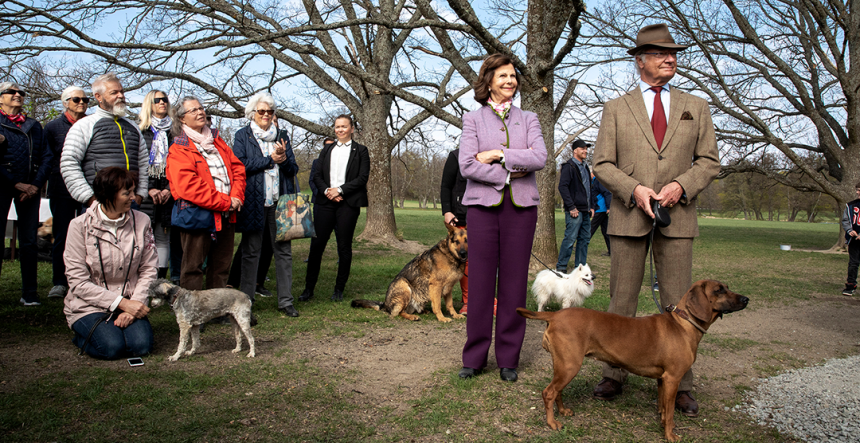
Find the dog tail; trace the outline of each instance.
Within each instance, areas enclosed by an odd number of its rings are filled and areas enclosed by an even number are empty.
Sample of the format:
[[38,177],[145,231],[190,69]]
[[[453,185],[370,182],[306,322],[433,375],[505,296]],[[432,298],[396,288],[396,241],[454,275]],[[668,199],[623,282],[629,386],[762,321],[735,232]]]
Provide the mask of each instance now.
[[351,308],[360,308],[373,309],[378,311],[383,309],[383,303],[375,301],[368,300],[356,299],[351,302]]
[[519,315],[528,319],[534,319],[543,320],[549,322],[555,314],[555,312],[535,312],[528,310],[524,308],[517,308],[516,310]]

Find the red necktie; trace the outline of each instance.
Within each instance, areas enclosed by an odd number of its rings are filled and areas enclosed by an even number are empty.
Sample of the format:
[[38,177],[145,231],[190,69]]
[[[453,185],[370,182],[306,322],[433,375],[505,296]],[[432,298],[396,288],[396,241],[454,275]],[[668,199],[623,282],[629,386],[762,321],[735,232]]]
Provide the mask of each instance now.
[[659,150],[661,149],[667,126],[667,122],[665,113],[661,98],[662,87],[652,87],[651,90],[655,92],[653,111],[651,122],[653,133]]

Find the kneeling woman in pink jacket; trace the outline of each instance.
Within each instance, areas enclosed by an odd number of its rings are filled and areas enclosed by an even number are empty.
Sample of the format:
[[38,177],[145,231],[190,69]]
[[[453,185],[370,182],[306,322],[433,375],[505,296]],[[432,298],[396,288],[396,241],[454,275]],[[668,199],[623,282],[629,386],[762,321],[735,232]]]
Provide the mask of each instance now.
[[157,275],[157,254],[149,217],[145,214],[131,209],[136,179],[133,172],[117,167],[109,167],[98,172],[92,184],[96,200],[84,214],[74,219],[69,226],[64,257],[69,285],[64,311],[69,325],[75,334],[73,343],[92,357],[103,359],[114,359],[149,354],[153,345],[153,331],[148,320],[147,291]]

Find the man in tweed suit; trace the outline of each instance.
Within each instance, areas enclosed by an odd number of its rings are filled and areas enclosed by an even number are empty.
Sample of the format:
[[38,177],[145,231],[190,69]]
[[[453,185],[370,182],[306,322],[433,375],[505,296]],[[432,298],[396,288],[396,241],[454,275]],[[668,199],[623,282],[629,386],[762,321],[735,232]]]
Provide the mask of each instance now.
[[[636,47],[628,51],[634,58],[641,79],[637,88],[605,104],[594,156],[594,174],[614,194],[609,226],[612,247],[610,281],[611,300],[608,311],[626,316],[635,316],[638,298],[643,280],[649,237],[653,221],[651,203],[655,200],[668,209],[672,221],[670,226],[657,229],[654,235],[654,257],[662,305],[676,304],[691,285],[693,240],[698,234],[695,198],[718,174],[720,166],[714,128],[707,101],[670,87],[669,83],[677,69],[677,53],[688,47],[676,44],[665,24],[645,26],[638,33]],[[593,392],[596,398],[608,400],[620,394],[627,371],[604,364],[603,379]],[[675,406],[688,416],[697,417],[698,405],[691,395],[692,375],[692,370],[681,379]]]

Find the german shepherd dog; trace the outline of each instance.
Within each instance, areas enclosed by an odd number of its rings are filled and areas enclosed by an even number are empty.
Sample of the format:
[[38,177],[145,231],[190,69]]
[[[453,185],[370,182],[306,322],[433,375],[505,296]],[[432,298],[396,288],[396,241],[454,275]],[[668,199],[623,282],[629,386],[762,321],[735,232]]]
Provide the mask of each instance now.
[[455,320],[465,317],[457,313],[453,306],[452,289],[464,274],[468,253],[467,230],[446,224],[448,235],[438,243],[412,260],[402,269],[389,286],[384,303],[367,300],[354,300],[351,305],[354,308],[367,308],[381,310],[390,314],[391,318],[398,316],[414,321],[421,320],[416,314],[422,313],[427,302],[431,302],[433,312],[441,323],[452,321],[443,315],[441,307],[443,297],[448,311]]

